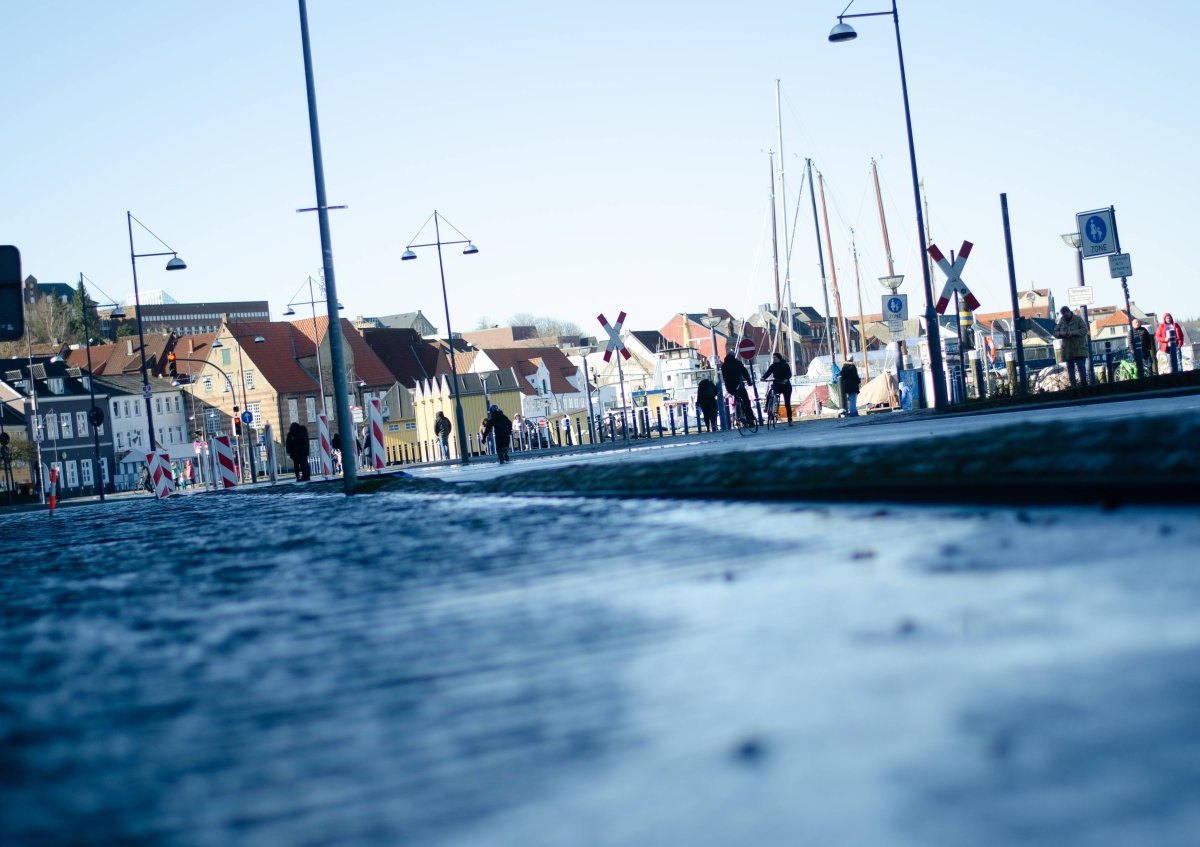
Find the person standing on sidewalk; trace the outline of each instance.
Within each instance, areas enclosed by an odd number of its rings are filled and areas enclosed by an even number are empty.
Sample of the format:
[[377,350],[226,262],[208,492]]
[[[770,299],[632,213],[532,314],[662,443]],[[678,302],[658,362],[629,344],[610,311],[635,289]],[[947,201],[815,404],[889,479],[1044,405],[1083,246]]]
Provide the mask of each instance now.
[[304,425],[294,421],[290,426],[285,439],[285,451],[294,464],[296,482],[306,481],[310,479],[308,460],[310,451],[308,430]]
[[1063,355],[1068,371],[1071,386],[1076,386],[1076,370],[1080,381],[1085,386],[1087,385],[1086,366],[1089,353],[1087,339],[1087,326],[1081,317],[1073,312],[1067,305],[1060,308],[1060,318],[1054,330],[1054,336],[1062,340]]
[[861,384],[861,380],[856,367],[852,360],[847,359],[843,365],[838,376],[839,385],[842,393],[844,406],[848,416],[858,416],[857,399]]
[[436,412],[434,427],[434,433],[438,436],[442,460],[447,462],[450,458],[449,439],[452,429],[452,425],[449,419],[440,410]]
[[1136,347],[1142,357],[1144,374],[1148,376],[1154,373],[1156,368],[1154,352],[1155,343],[1152,335],[1144,326],[1139,319],[1135,318],[1132,321],[1132,330],[1136,340]]
[[1184,337],[1182,327],[1173,321],[1171,313],[1165,312],[1155,334],[1159,350],[1158,354],[1159,374],[1178,371]]
[[718,409],[717,402],[717,390],[714,383],[706,377],[700,381],[697,387],[697,404],[701,412],[705,429],[710,433],[716,431],[717,413]]

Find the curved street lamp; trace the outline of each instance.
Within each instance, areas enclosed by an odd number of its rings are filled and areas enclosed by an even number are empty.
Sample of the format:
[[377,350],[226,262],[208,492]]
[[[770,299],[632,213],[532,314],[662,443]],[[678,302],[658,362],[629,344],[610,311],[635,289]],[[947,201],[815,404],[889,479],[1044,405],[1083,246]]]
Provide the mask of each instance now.
[[[455,411],[458,434],[459,460],[462,465],[469,463],[464,417],[461,400],[458,376],[446,287],[442,251],[443,246],[462,244],[468,245],[462,251],[464,255],[474,255],[480,251],[470,240],[435,210],[431,216],[435,229],[435,241],[426,243],[409,243],[401,257],[404,262],[417,259],[417,254],[412,248],[436,246],[438,255],[440,276],[448,343],[448,353],[451,365],[453,394],[455,402]],[[440,222],[444,222],[463,238],[458,240],[442,241],[440,237]],[[419,237],[429,223],[428,219],[414,238]]]
[[[829,32],[829,41],[835,43],[847,42],[857,38],[857,32],[843,19],[891,15],[894,22],[911,170],[920,249],[924,251],[927,245],[927,239],[920,197],[920,184],[917,165],[898,16],[897,3],[893,0],[891,11],[853,14],[845,14],[852,4],[852,0],[838,17],[838,23]],[[921,262],[926,303],[925,313],[929,351],[929,363],[932,377],[935,409],[945,411],[948,406],[944,369],[940,346],[940,330],[935,309],[929,267],[923,256]]]
[[[135,310],[139,342],[140,368],[148,429],[149,447],[151,452],[156,451],[157,447],[154,431],[151,398],[152,392],[150,386],[146,360],[143,325],[138,284],[136,259],[146,257],[171,256],[165,267],[168,272],[186,269],[187,265],[174,250],[127,210],[127,220],[134,291]],[[134,222],[166,248],[165,252],[135,253],[132,225]]]

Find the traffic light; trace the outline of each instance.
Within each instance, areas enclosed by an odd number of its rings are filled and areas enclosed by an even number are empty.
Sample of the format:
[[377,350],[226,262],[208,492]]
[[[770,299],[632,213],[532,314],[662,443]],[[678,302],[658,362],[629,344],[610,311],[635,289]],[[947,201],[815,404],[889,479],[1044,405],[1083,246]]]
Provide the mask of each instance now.
[[240,419],[235,417],[234,422],[234,431],[236,436],[241,437],[242,433],[242,423]]
[[8,245],[0,246],[0,341],[8,341],[20,339],[24,334],[23,288],[21,273],[20,253],[16,247]]
[[172,377],[177,377],[177,364],[176,355],[172,352],[168,354],[167,361],[167,366],[168,374]]

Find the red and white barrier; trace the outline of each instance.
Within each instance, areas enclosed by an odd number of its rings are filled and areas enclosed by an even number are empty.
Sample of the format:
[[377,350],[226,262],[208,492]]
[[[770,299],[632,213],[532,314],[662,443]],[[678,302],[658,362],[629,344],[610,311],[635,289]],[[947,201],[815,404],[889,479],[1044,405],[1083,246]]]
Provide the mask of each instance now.
[[163,499],[175,494],[175,483],[172,475],[169,455],[166,451],[158,450],[145,454],[151,483],[156,499]]
[[383,426],[382,407],[381,401],[377,398],[372,398],[369,403],[369,435],[370,453],[373,465],[376,470],[382,470],[385,465],[384,436]]
[[231,444],[230,437],[226,435],[213,437],[210,443],[210,451],[214,461],[216,477],[216,487],[227,489],[236,487],[238,481],[234,461],[233,450]]
[[49,472],[49,481],[47,489],[49,512],[54,513],[57,504],[58,470],[56,465],[51,465]]
[[319,452],[322,475],[327,477],[333,474],[332,452],[327,415],[322,412],[318,414],[318,430]]

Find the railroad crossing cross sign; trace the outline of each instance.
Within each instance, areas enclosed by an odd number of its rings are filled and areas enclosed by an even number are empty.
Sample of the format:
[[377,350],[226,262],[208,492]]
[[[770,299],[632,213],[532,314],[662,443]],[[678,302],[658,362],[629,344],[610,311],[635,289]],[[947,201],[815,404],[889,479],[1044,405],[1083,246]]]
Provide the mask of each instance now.
[[621,311],[615,324],[610,325],[603,313],[598,316],[598,320],[606,332],[609,338],[603,358],[604,362],[610,362],[613,352],[618,351],[627,360],[632,357],[620,337],[621,328],[626,317],[626,312]]
[[949,302],[950,297],[953,292],[958,291],[971,311],[977,310],[980,306],[979,302],[961,279],[961,273],[973,246],[971,242],[964,240],[959,253],[954,262],[950,263],[935,244],[931,244],[928,249],[929,254],[943,271],[947,278],[934,310],[939,314],[944,314]]
[[738,342],[737,349],[738,355],[742,358],[748,360],[753,359],[756,351],[756,344],[749,338],[744,338]]

